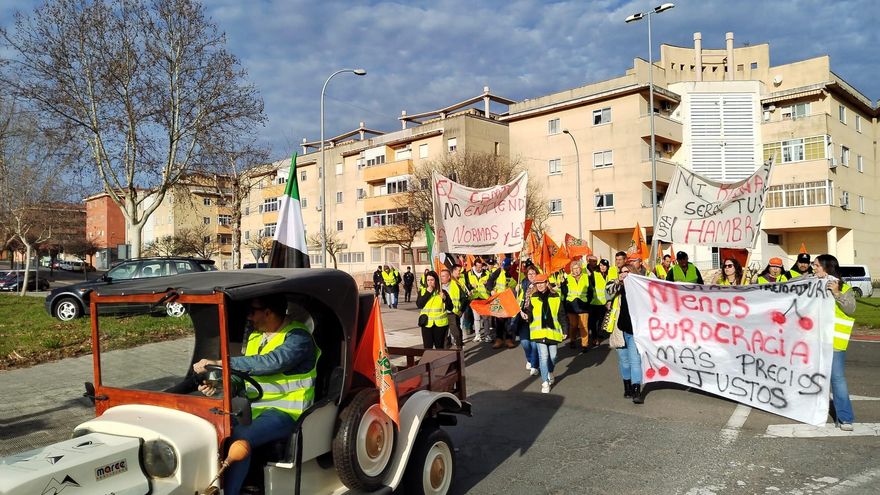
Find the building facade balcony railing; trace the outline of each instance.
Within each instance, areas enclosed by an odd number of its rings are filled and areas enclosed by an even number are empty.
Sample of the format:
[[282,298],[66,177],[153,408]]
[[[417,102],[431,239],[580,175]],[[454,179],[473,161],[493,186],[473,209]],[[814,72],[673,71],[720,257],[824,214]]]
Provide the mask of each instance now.
[[[655,114],[654,123],[656,140],[663,142],[683,143],[683,124],[676,120],[659,114]],[[644,138],[650,139],[651,131],[650,115],[644,115],[639,118],[639,135]]]
[[412,159],[405,159],[386,163],[380,165],[368,166],[363,169],[363,180],[369,183],[383,181],[389,177],[404,175],[410,175],[414,172]]

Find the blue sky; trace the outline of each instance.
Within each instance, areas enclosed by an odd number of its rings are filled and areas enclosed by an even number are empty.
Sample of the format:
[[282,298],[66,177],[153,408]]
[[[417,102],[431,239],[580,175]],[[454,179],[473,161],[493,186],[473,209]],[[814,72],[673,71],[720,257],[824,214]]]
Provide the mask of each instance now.
[[[342,73],[329,84],[325,104],[325,132],[328,137],[355,128],[361,120],[369,127],[388,131],[399,129],[397,118],[404,109],[411,114],[437,109],[480,93],[487,84],[494,93],[516,100],[532,98],[623,74],[635,57],[647,58],[647,23],[624,24],[623,20],[632,13],[646,10],[662,2],[608,0],[545,2],[536,0],[488,1],[439,0],[431,2],[255,0],[205,0],[208,13],[228,37],[228,48],[238,56],[265,100],[268,123],[261,134],[276,160],[287,156],[304,138],[319,140],[319,104],[321,88],[326,78],[337,69],[363,67],[369,72],[364,78]],[[880,10],[877,0],[778,1],[684,0],[675,2],[676,7],[653,18],[654,55],[658,58],[660,43],[692,47],[694,32],[703,32],[703,48],[723,48],[725,32],[735,33],[735,46],[770,42],[772,66],[829,54],[834,71],[873,101],[880,100],[880,36],[876,27]],[[0,6],[0,22],[8,22],[12,10],[30,11],[36,2],[29,0],[4,0]]]

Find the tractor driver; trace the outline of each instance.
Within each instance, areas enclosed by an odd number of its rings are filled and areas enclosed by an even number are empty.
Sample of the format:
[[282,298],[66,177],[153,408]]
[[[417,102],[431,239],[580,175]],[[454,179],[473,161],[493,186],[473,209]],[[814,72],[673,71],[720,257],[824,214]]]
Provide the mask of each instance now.
[[[250,301],[247,319],[253,324],[253,330],[248,337],[246,349],[243,356],[229,358],[230,368],[248,373],[263,389],[263,397],[252,405],[252,423],[248,425],[235,425],[230,441],[246,439],[253,449],[291,436],[297,419],[313,402],[315,393],[316,367],[320,352],[304,324],[286,318],[287,300],[282,294],[256,298]],[[238,495],[249,469],[250,457],[231,465],[224,475],[224,494]],[[203,359],[192,365],[195,373],[204,373],[206,365],[219,365],[221,361]],[[197,389],[209,397],[217,391],[213,386],[203,382]]]

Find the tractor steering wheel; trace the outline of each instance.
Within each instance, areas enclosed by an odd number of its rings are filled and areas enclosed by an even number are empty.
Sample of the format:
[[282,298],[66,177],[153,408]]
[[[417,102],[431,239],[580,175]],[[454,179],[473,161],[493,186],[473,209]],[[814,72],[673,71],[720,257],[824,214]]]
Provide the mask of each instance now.
[[[252,386],[257,392],[256,398],[248,396],[246,392],[243,395],[252,403],[261,400],[264,392],[260,384],[249,375],[248,373],[230,368],[230,374],[238,377]],[[209,364],[204,366],[206,371],[205,376],[207,381],[222,382],[222,366],[218,365]]]

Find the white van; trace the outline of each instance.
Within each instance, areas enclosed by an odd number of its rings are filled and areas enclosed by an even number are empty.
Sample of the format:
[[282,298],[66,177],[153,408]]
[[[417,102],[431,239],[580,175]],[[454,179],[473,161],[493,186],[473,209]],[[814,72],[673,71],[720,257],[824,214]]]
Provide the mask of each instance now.
[[840,265],[839,269],[841,277],[847,284],[851,286],[857,297],[871,297],[873,293],[872,281],[868,266],[864,265]]

